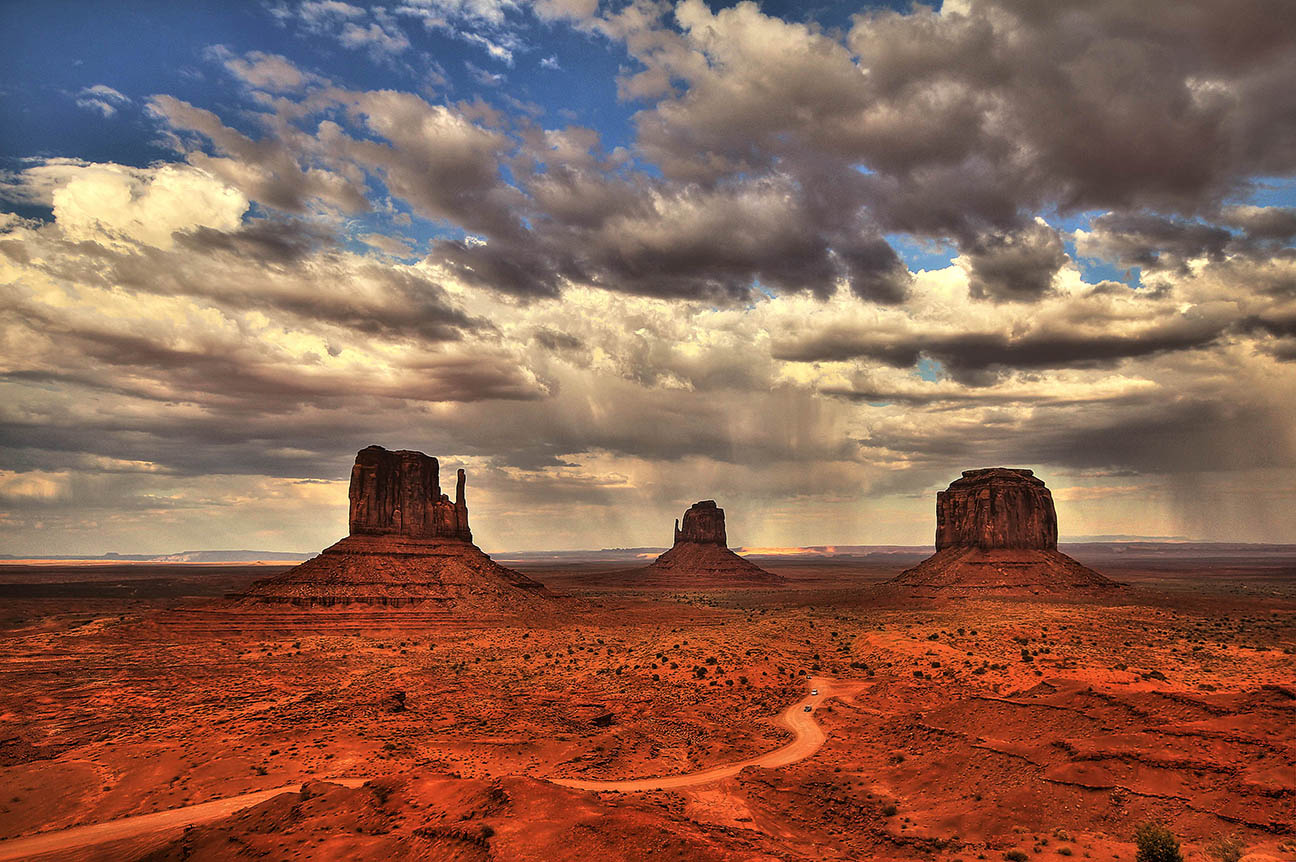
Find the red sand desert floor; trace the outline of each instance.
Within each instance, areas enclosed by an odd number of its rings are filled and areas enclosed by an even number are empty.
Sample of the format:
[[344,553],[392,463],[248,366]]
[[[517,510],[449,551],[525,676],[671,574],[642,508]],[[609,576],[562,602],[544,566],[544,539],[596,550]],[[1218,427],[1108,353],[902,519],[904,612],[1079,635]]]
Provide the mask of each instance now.
[[596,854],[608,859],[813,859],[1000,860],[1014,848],[1042,862],[1060,857],[1132,860],[1134,828],[1150,818],[1170,824],[1192,859],[1208,860],[1207,843],[1236,835],[1251,860],[1296,859],[1296,549],[1255,559],[1243,553],[1078,558],[1130,587],[1084,601],[1055,596],[932,598],[878,585],[917,559],[759,560],[790,583],[770,590],[626,590],[596,564],[514,565],[567,598],[567,611],[528,626],[496,619],[468,629],[415,613],[223,613],[207,602],[267,574],[267,567],[0,566],[0,859],[561,859]]

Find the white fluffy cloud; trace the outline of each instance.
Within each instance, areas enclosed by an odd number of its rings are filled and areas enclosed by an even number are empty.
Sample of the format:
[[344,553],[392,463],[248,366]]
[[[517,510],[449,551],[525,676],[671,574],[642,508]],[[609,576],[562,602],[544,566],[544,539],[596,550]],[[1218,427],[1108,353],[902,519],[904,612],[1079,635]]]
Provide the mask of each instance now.
[[30,183],[47,194],[57,225],[70,240],[140,243],[171,249],[175,232],[205,227],[228,231],[238,226],[250,203],[242,193],[205,172],[183,165],[165,165],[156,170],[133,169],[113,164],[54,163],[32,168],[26,173]]

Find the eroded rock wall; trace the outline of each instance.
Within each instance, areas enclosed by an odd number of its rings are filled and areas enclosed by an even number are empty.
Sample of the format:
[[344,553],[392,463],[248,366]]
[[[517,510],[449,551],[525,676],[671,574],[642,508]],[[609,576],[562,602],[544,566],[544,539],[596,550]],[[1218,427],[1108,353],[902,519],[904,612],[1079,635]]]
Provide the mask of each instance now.
[[704,500],[693,504],[684,514],[682,524],[677,520],[674,533],[674,543],[711,544],[727,548],[727,541],[723,509],[719,508],[714,500]]
[[1056,550],[1058,534],[1057,517],[1050,490],[1029,470],[1000,467],[966,471],[944,491],[937,493],[936,550],[955,547],[991,549],[1023,549]]
[[458,471],[455,502],[440,491],[438,459],[419,452],[407,450],[391,451],[379,446],[370,446],[359,452],[352,470],[349,493],[349,531],[351,535],[393,535],[414,538],[450,538],[471,541],[465,494],[465,475],[463,469]]

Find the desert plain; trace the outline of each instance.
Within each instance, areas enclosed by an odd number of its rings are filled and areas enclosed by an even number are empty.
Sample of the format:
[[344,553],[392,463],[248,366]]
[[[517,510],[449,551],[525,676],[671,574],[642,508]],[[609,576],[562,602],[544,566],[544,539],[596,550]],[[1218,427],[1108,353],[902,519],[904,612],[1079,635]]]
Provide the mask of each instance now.
[[1099,594],[927,594],[883,583],[930,552],[914,548],[859,548],[750,557],[787,582],[775,587],[675,589],[634,585],[624,552],[496,557],[554,592],[553,612],[532,618],[446,621],[414,610],[283,608],[250,613],[223,600],[285,565],[4,564],[0,577],[0,859],[570,859],[743,859],[1052,860],[1061,857],[1133,860],[1136,826],[1158,819],[1178,835],[1188,859],[1212,859],[1224,839],[1250,859],[1296,859],[1296,546],[1109,543],[1064,546],[1068,554],[1126,586]]

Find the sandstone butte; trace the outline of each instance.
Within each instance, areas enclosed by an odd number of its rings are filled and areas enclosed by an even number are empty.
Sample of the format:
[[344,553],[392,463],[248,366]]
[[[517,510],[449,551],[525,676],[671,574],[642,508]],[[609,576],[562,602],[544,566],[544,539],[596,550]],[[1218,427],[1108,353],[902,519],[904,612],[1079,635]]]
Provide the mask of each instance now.
[[920,588],[1049,592],[1117,587],[1115,583],[1057,550],[1058,527],[1056,512],[1050,490],[1031,470],[999,467],[966,471],[945,490],[937,494],[936,554],[886,583]]
[[278,576],[256,582],[234,598],[245,604],[280,604],[314,608],[342,605],[415,606],[425,609],[488,614],[512,613],[548,603],[551,596],[541,584],[498,564],[473,544],[465,495],[466,472],[458,470],[454,502],[440,491],[438,460],[416,451],[392,451],[371,445],[357,454],[349,486],[349,535],[311,559]]
[[718,507],[714,500],[705,500],[693,504],[675,524],[673,547],[658,557],[643,573],[644,579],[664,585],[679,586],[739,584],[745,585],[780,584],[786,580],[762,569],[730,550],[727,545],[724,510]]

